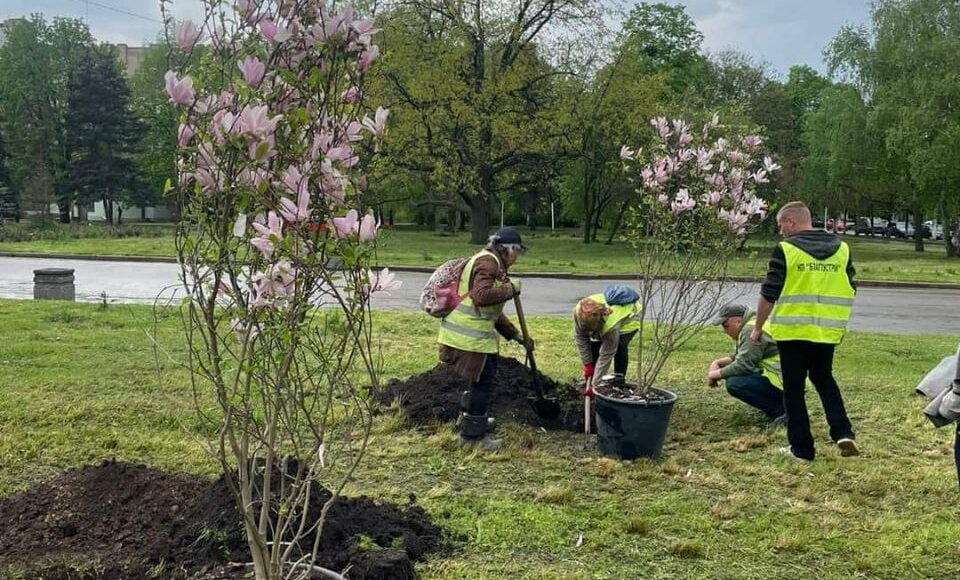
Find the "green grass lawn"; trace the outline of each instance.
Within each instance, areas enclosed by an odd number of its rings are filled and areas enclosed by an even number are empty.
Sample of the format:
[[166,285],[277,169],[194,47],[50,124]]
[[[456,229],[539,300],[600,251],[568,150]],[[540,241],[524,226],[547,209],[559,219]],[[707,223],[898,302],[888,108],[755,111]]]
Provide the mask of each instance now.
[[[622,462],[598,457],[591,437],[507,426],[507,450],[494,456],[458,450],[451,426],[411,428],[389,412],[378,419],[368,457],[347,492],[370,494],[405,504],[411,492],[438,523],[461,537],[451,552],[435,555],[417,567],[424,578],[540,578],[545,579],[620,578],[955,578],[960,576],[960,522],[957,518],[957,484],[952,462],[952,428],[936,430],[919,414],[924,402],[912,395],[912,387],[940,358],[956,348],[956,337],[851,334],[838,351],[837,372],[864,455],[842,460],[828,441],[822,412],[814,394],[808,396],[819,454],[814,465],[798,464],[775,453],[785,442],[784,432],[760,429],[757,415],[719,390],[703,386],[704,367],[716,354],[730,351],[731,342],[712,328],[676,355],[661,378],[680,395],[662,461]],[[154,320],[150,307],[0,301],[0,385],[0,495],[8,494],[64,469],[113,457],[166,469],[213,475],[217,467],[200,449],[186,375],[164,356],[159,374],[147,334]],[[387,377],[404,377],[435,365],[435,320],[413,313],[376,313]],[[580,372],[567,321],[560,318],[532,318],[541,370],[559,380],[573,381]],[[159,339],[174,360],[182,357],[176,318],[161,319]],[[505,353],[520,356],[513,344]]]
[[[636,271],[634,257],[628,244],[619,241],[612,244],[583,244],[576,232],[568,231],[551,234],[545,230],[530,231],[520,228],[530,252],[513,268],[518,272],[556,272],[604,275],[631,274]],[[929,244],[927,251],[921,254],[914,252],[912,242],[874,239],[845,236],[844,240],[850,243],[859,277],[865,280],[939,282],[960,283],[960,260],[947,260],[941,243]],[[397,230],[383,232],[378,250],[379,264],[388,265],[434,267],[452,257],[468,255],[478,247],[470,244],[468,234],[442,235],[431,232]],[[0,251],[88,255],[175,256],[172,235],[158,237],[92,238],[43,239],[14,242],[0,242]],[[749,240],[745,250],[737,255],[731,265],[731,275],[762,278],[775,238],[767,237]]]

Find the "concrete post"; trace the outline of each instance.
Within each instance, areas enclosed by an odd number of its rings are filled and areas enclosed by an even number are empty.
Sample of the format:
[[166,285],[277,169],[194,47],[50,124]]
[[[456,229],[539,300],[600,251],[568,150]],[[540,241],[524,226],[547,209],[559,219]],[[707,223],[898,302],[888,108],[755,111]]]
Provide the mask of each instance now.
[[58,268],[45,268],[34,270],[34,300],[62,300],[75,301],[74,269]]

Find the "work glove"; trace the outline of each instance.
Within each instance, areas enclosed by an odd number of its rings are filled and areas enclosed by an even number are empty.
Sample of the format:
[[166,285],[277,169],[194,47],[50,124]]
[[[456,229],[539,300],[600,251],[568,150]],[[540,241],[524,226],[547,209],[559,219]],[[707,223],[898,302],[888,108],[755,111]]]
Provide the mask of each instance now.
[[594,364],[590,363],[585,363],[583,366],[583,376],[586,380],[593,376],[595,368]]
[[530,352],[533,352],[535,349],[535,343],[533,338],[529,338],[526,342],[521,334],[519,334],[513,339],[518,343]]
[[521,289],[522,281],[519,279],[511,279],[511,284],[513,288],[515,297],[521,295]]

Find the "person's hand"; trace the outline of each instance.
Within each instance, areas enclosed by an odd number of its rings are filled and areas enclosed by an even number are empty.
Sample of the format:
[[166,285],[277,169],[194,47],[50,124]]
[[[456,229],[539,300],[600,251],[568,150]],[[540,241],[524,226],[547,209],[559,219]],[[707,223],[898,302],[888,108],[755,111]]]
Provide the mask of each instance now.
[[525,341],[521,334],[519,334],[513,339],[518,343],[524,347],[528,352],[533,352],[535,349],[535,343],[532,337],[526,340]]
[[762,329],[756,325],[750,333],[750,339],[753,344],[758,345],[760,344]]
[[513,288],[515,296],[519,296],[521,293],[522,280],[518,279],[511,279],[511,284]]
[[716,387],[721,379],[720,374],[719,368],[715,368],[712,364],[706,375],[707,385],[711,387]]
[[590,363],[585,363],[583,366],[583,376],[585,379],[589,379],[593,376],[595,368],[594,364]]

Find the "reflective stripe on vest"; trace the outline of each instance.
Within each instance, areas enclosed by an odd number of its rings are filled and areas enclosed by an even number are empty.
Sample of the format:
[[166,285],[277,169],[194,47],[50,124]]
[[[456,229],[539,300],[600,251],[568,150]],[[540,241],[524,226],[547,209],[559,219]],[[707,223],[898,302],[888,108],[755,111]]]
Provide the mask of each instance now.
[[465,265],[460,278],[458,289],[459,294],[464,297],[457,307],[441,320],[438,338],[438,343],[465,351],[493,354],[498,352],[499,337],[495,327],[495,322],[501,314],[504,304],[481,307],[475,307],[469,293],[469,285],[476,259],[487,254],[495,259],[499,270],[502,266],[498,255],[485,249],[472,256]]
[[776,341],[789,340],[804,340],[821,343],[836,344],[842,340],[849,320],[855,295],[855,291],[850,283],[846,270],[849,259],[849,246],[844,242],[840,242],[840,248],[831,256],[821,261],[787,241],[782,241],[781,245],[786,259],[786,277],[781,294],[774,306],[769,322],[770,333]]
[[[766,377],[776,388],[782,388],[783,384],[779,352],[775,354],[767,357],[760,360],[758,364],[762,375]],[[749,335],[755,325],[755,314],[745,321],[741,329],[741,335],[740,340],[750,340]],[[764,325],[762,330],[769,334],[769,327],[770,325],[769,320]]]
[[[627,319],[620,328],[619,332],[623,334],[639,330],[640,326],[639,317],[642,307],[638,302],[621,305],[609,305],[602,293],[586,297],[604,306],[613,312],[604,318],[604,323],[599,333],[600,337],[604,336],[612,330],[614,326],[622,320]],[[580,306],[579,301],[575,310],[579,311]]]

